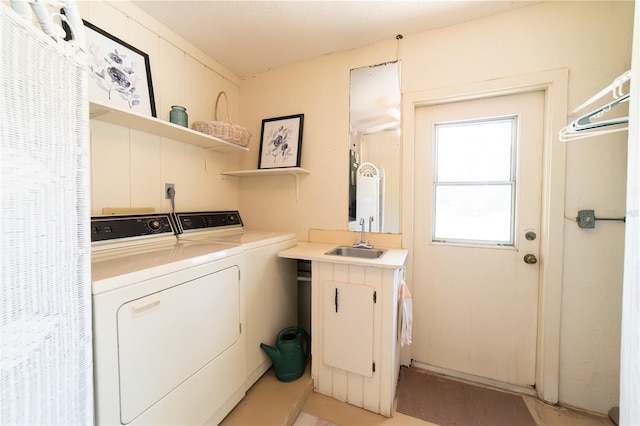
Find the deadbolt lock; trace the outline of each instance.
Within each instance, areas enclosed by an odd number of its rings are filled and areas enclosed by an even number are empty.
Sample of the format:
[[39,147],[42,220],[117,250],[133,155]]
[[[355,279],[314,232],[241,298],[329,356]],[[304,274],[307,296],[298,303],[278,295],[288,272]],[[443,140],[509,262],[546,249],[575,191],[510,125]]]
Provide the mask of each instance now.
[[537,236],[535,232],[531,231],[527,231],[529,232],[526,232],[525,237],[527,240],[531,241],[535,240]]

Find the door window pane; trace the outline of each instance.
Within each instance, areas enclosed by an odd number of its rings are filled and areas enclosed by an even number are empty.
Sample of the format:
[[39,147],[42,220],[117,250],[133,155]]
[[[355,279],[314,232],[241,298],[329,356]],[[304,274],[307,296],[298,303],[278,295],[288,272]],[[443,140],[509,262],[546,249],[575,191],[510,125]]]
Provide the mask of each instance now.
[[496,181],[510,181],[512,172],[511,161],[512,125],[514,120],[507,120],[436,125],[437,155],[437,180],[443,182]]
[[500,185],[439,185],[436,189],[436,201],[434,241],[444,241],[491,242],[506,244],[511,243],[512,186],[508,184]]
[[433,217],[433,241],[442,242],[457,242],[485,244],[513,245],[515,214],[515,151],[516,117],[487,120],[480,120],[458,123],[435,124],[435,147]]

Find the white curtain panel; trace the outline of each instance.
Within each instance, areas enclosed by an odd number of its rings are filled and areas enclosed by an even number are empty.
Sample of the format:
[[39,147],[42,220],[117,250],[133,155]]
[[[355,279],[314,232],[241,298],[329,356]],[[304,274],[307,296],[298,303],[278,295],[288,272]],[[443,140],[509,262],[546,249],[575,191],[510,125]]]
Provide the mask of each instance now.
[[3,425],[69,425],[93,423],[91,328],[90,236],[87,78],[81,59],[36,27],[27,19],[23,19],[5,4],[0,4],[1,31],[0,92],[0,163],[1,167],[0,216],[0,328],[1,371],[0,382],[1,409],[0,420]]

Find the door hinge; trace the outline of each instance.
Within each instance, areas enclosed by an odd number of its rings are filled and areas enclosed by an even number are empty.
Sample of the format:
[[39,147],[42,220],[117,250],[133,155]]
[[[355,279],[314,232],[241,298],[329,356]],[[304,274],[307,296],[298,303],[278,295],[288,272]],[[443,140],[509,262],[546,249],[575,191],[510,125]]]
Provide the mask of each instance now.
[[242,333],[242,325],[240,322],[239,327],[239,331],[241,335]]
[[241,272],[239,268],[238,270],[238,279],[240,282],[241,278]]
[[374,291],[373,296],[373,300],[374,304],[377,303],[377,291]]
[[336,288],[335,291],[335,300],[334,298],[335,306],[335,311],[337,314],[338,310],[338,288]]
[[374,372],[375,374],[376,368],[375,370],[376,365],[374,361],[372,364],[372,372]]

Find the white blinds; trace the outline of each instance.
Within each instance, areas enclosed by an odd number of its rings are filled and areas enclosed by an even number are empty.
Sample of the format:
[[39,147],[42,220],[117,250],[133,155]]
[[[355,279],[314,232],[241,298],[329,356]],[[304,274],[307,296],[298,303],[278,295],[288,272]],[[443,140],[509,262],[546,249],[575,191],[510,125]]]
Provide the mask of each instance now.
[[68,425],[93,423],[91,330],[88,141],[88,105],[85,73],[79,59],[67,53],[55,42],[3,4],[0,4],[1,31],[0,98],[0,163],[1,167],[0,214],[0,334],[1,364],[0,388],[1,404],[0,420],[2,424]]

